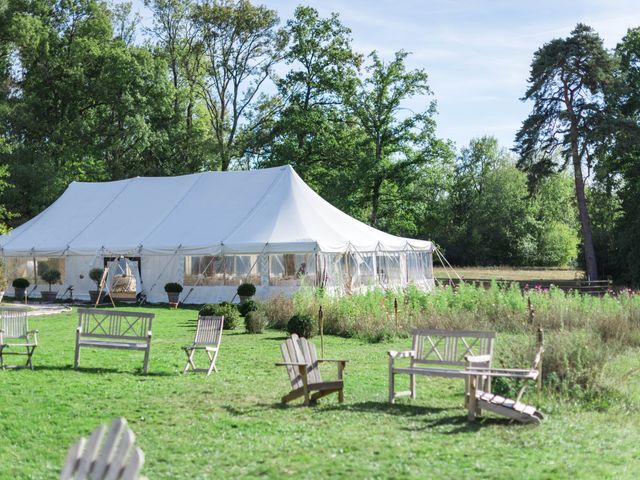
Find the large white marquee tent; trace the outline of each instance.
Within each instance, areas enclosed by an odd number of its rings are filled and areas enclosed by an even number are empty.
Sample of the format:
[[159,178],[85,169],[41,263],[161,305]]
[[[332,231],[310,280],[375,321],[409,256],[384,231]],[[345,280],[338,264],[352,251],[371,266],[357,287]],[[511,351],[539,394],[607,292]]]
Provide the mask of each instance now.
[[73,182],[58,200],[37,216],[0,238],[0,246],[8,278],[25,277],[40,290],[44,283],[37,275],[45,263],[62,271],[63,290],[72,285],[75,298],[86,298],[95,287],[88,274],[91,268],[104,266],[121,257],[127,258],[124,273],[137,269],[135,289],[152,302],[167,301],[163,286],[169,281],[185,285],[181,298],[189,303],[213,302],[233,299],[238,284],[248,281],[256,285],[258,297],[263,298],[281,293],[289,295],[302,285],[321,286],[329,291],[349,293],[372,287],[400,288],[413,284],[422,289],[433,287],[431,242],[398,237],[377,230],[351,217],[329,204],[306,185],[290,166],[260,170],[235,172],[208,172],[175,177],[136,178],[104,183]]

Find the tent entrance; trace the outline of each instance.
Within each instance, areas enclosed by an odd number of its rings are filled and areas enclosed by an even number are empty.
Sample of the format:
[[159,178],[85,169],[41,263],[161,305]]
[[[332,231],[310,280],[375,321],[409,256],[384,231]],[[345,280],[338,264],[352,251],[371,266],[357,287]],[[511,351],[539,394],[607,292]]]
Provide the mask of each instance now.
[[137,302],[137,296],[141,291],[141,257],[104,257],[104,264],[105,268],[109,268],[109,273],[107,279],[107,287],[114,301],[127,302]]

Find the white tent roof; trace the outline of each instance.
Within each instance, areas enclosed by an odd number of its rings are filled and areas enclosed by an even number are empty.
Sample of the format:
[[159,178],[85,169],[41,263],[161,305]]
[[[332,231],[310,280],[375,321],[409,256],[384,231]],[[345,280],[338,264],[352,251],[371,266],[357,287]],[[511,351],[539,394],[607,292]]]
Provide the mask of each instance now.
[[353,249],[361,252],[370,251],[431,250],[432,242],[407,239],[387,234],[356,220],[329,204],[306,185],[290,166],[259,170],[231,172],[208,172],[175,177],[140,177],[112,182],[96,183],[73,182],[58,200],[37,216],[0,238],[0,247],[5,256],[43,256],[113,254],[173,254],[177,251],[186,254],[254,253],[269,252],[343,252]]

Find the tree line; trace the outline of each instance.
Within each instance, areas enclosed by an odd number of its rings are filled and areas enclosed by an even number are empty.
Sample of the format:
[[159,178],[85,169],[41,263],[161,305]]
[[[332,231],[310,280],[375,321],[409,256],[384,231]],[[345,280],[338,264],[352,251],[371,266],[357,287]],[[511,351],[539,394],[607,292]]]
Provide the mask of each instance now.
[[[40,212],[58,197],[71,181],[104,181],[137,176],[168,176],[208,170],[249,169],[291,164],[301,177],[327,200],[358,219],[395,234],[433,239],[456,264],[568,265],[578,259],[606,274],[624,275],[633,280],[640,271],[633,240],[638,221],[632,207],[640,187],[636,187],[638,143],[638,32],[632,29],[613,52],[605,50],[596,32],[580,24],[570,37],[545,44],[534,56],[527,98],[533,101],[533,111],[518,134],[515,153],[503,149],[492,136],[477,138],[461,148],[436,135],[436,106],[425,69],[409,69],[406,50],[384,59],[376,51],[365,54],[353,50],[351,32],[336,13],[324,18],[313,7],[299,6],[291,19],[280,21],[277,12],[246,0],[146,0],[145,5],[152,19],[144,29],[128,4],[111,5],[97,0],[0,0],[0,215],[8,228],[16,226]],[[412,97],[425,98],[422,109],[414,112],[404,108]]]

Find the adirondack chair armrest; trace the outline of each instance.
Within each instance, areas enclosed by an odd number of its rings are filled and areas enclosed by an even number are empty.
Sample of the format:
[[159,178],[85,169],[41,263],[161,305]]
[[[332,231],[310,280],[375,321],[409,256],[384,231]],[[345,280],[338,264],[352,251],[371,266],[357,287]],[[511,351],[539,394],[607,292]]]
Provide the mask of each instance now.
[[350,360],[336,359],[318,359],[317,361],[320,363],[324,362],[343,363],[348,363],[349,361]]
[[291,366],[306,367],[306,364],[302,363],[292,362],[279,362],[274,364],[277,366]]
[[388,355],[391,359],[404,358],[415,358],[416,354],[415,350],[410,350],[406,351],[387,351]]

